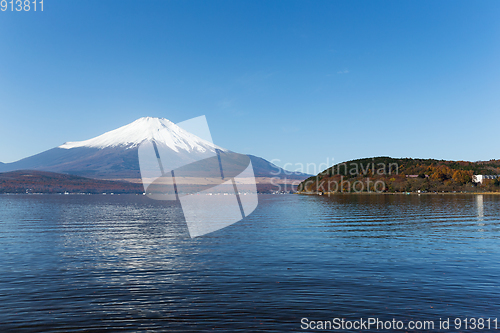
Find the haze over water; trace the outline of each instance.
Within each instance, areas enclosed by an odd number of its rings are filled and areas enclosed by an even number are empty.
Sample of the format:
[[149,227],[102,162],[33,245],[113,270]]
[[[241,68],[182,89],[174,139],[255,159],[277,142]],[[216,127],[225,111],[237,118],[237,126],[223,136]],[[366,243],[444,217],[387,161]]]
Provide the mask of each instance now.
[[383,320],[435,320],[460,317],[495,318],[499,315],[500,196],[475,195],[348,195],[331,197],[292,195],[261,195],[256,211],[241,222],[200,238],[190,239],[179,206],[150,200],[142,196],[0,195],[0,322],[2,331],[41,332],[95,330],[102,329],[138,331],[200,332],[211,331],[244,332],[257,331],[278,332],[301,331],[301,319],[317,320],[375,318]]

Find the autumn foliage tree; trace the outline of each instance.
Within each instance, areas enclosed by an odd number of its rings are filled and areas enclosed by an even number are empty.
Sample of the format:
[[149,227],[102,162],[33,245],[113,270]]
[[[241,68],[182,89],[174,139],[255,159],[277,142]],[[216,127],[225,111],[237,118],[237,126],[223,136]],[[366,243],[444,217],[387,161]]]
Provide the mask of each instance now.
[[462,185],[465,184],[472,182],[473,171],[469,170],[457,170],[453,173],[452,178],[453,180],[458,183]]

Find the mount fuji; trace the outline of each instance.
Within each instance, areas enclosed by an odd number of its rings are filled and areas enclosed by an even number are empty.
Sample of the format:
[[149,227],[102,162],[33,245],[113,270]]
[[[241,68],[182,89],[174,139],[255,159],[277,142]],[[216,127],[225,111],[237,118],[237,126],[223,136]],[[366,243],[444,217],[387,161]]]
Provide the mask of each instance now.
[[[164,118],[143,117],[129,124],[88,140],[77,142],[67,142],[57,147],[12,163],[0,163],[0,172],[19,170],[34,170],[55,172],[101,179],[118,179],[136,181],[141,178],[138,156],[139,145],[144,142],[149,141],[161,143],[169,148],[170,156],[182,160],[193,154],[202,156],[206,154],[212,156],[215,151],[228,152],[230,151],[220,147],[183,129],[172,122]],[[275,177],[293,180],[302,180],[308,177],[309,175],[284,170],[264,159],[249,154],[253,166],[255,176],[268,178]]]

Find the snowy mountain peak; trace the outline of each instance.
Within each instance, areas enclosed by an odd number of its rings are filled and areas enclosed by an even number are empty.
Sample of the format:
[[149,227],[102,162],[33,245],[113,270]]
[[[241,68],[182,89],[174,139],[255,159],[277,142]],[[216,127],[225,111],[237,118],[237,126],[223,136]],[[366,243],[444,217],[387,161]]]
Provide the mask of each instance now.
[[163,118],[147,117],[142,117],[129,124],[114,130],[108,132],[89,140],[77,142],[67,142],[57,148],[69,149],[81,147],[97,148],[101,149],[120,146],[128,149],[136,147],[145,141],[154,141],[164,144],[176,152],[183,150],[190,152],[194,150],[202,152],[208,151],[215,151],[215,148],[225,150],[205,140],[204,140],[193,134],[186,131],[167,119]]

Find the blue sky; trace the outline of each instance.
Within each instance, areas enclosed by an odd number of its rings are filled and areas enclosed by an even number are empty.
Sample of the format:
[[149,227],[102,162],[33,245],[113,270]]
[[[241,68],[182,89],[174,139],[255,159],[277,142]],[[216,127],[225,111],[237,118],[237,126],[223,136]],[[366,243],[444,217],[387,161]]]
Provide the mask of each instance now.
[[66,1],[44,0],[44,12],[0,12],[0,162],[11,162],[71,141],[85,140],[129,123],[143,116],[165,117],[175,122],[206,114],[215,144],[236,151],[260,156],[279,164],[342,162],[349,159],[373,156],[413,157],[464,160],[499,159],[500,91],[500,1],[143,1]]

